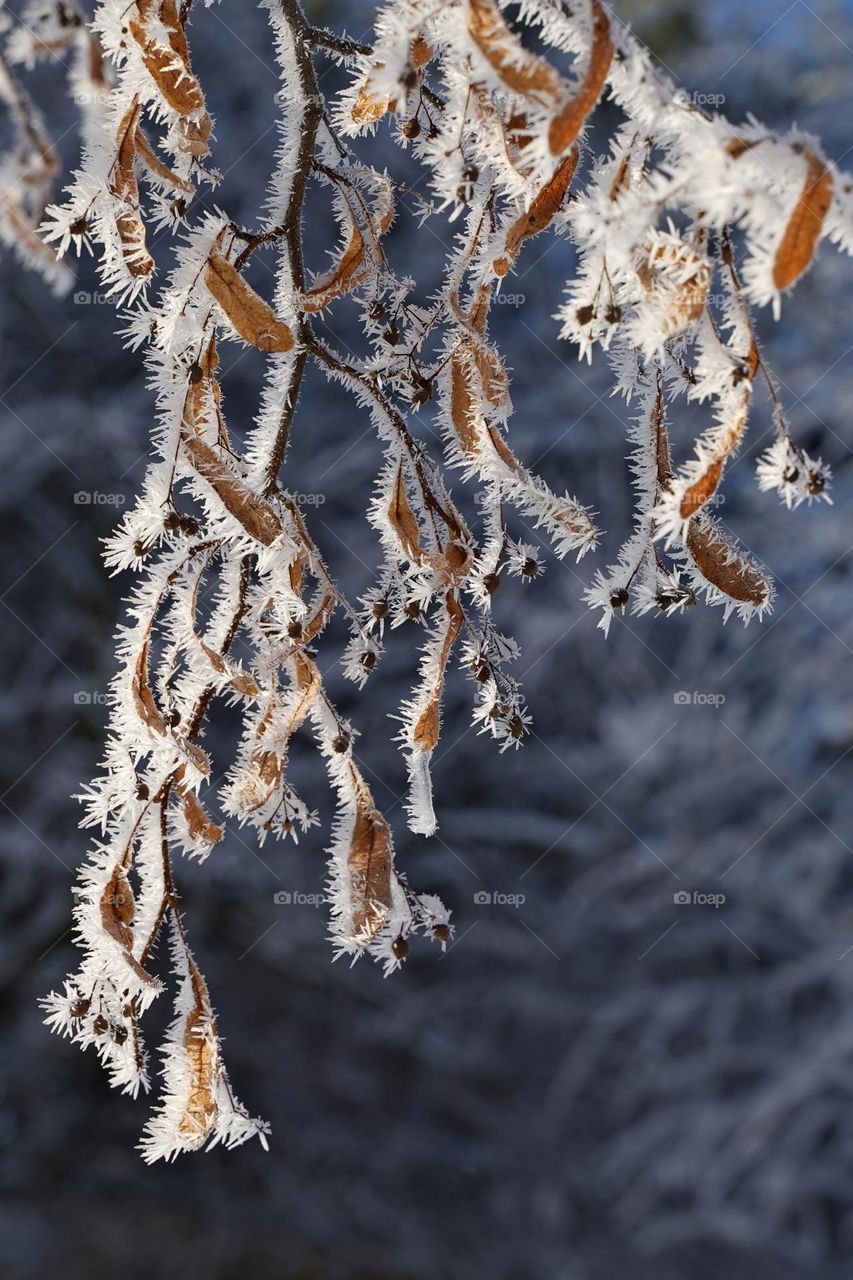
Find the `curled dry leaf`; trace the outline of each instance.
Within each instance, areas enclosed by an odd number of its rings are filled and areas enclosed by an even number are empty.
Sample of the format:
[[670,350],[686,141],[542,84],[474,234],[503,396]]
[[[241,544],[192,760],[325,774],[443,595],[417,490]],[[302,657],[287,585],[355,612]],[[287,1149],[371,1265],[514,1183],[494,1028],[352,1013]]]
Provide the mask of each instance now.
[[[186,150],[197,156],[206,154],[212,124],[206,112],[203,92],[191,69],[187,42],[175,0],[137,0],[136,12],[129,22],[130,32],[140,49],[143,62],[164,100],[184,121],[183,133]],[[157,15],[168,31],[168,44],[151,35],[147,23],[153,15]]]
[[752,392],[752,383],[760,363],[758,348],[753,339],[748,357],[745,362],[744,371],[748,380],[744,382],[743,389],[735,415],[724,433],[717,439],[714,454],[701,476],[685,490],[680,503],[680,515],[683,520],[691,519],[713,496],[719,487],[726,461],[738,447],[743,438],[747,423]]
[[110,190],[120,203],[120,208],[115,217],[116,227],[122,247],[124,261],[129,272],[134,278],[143,279],[149,276],[154,268],[154,262],[146,246],[145,228],[140,213],[138,184],[135,171],[136,143],[140,114],[140,104],[136,100],[121,119],[117,133],[117,153],[112,172]]
[[186,430],[182,436],[184,448],[193,467],[214,490],[222,503],[231,515],[240,523],[249,536],[266,546],[270,545],[281,535],[282,527],[280,519],[267,502],[250,488],[235,474],[216,450],[197,435]]
[[338,263],[303,294],[303,307],[306,312],[315,312],[321,310],[331,302],[354,288],[368,272],[361,270],[364,264],[366,252],[365,241],[354,214],[350,211],[351,227],[350,238]]
[[560,98],[562,86],[560,76],[544,58],[527,53],[513,35],[492,0],[469,0],[468,28],[471,38],[485,59],[509,90],[544,105],[551,104]]
[[407,495],[402,461],[398,466],[388,511],[388,517],[406,557],[414,563],[418,563],[422,557],[420,542],[420,529]]
[[351,883],[351,898],[353,907],[352,932],[366,945],[377,935],[391,906],[391,882],[393,858],[391,833],[382,815],[373,806],[368,796],[360,792],[356,804],[356,811],[347,864]]
[[807,174],[803,190],[785,231],[774,261],[773,278],[776,289],[783,290],[791,286],[811,264],[832,200],[834,178],[818,156],[811,152],[806,152]]
[[214,845],[222,840],[224,833],[223,828],[214,823],[193,791],[186,791],[183,797],[183,809],[190,836],[194,839],[198,839],[209,845]]
[[137,125],[135,140],[136,153],[140,161],[150,173],[175,189],[190,194],[193,190],[192,184],[178,175],[161,160],[149,141],[141,126]]
[[707,304],[712,271],[700,239],[696,246],[689,245],[680,240],[666,240],[647,247],[637,266],[637,275],[643,287],[651,297],[658,296],[667,308],[664,331],[669,338],[682,334],[702,317]]
[[[376,123],[388,112],[396,110],[397,100],[375,90],[373,82],[375,75],[385,69],[385,64],[377,61],[367,73],[360,87],[351,111],[351,118],[357,125],[370,125]],[[417,71],[424,67],[431,59],[433,50],[420,33],[411,43],[409,56],[411,67]]]
[[717,525],[708,519],[699,517],[692,521],[687,532],[686,546],[690,556],[703,578],[721,593],[736,603],[750,605],[760,609],[768,605],[772,597],[771,585],[757,565],[736,549],[727,539]]
[[271,308],[220,253],[214,250],[210,255],[204,274],[206,287],[219,305],[236,331],[245,341],[266,352],[287,352],[293,347],[293,335],[288,325],[278,319]]
[[123,868],[117,864],[101,897],[100,904],[101,921],[106,932],[127,951],[131,951],[133,944],[133,931],[132,926],[135,915],[135,905],[132,891]]
[[438,659],[438,675],[435,686],[427,704],[414,726],[412,736],[412,743],[424,753],[432,751],[438,742],[440,730],[440,711],[442,691],[447,666],[452,648],[460,632],[464,619],[463,613],[454,594],[450,592],[446,596],[447,624]]
[[505,276],[512,266],[524,240],[539,233],[547,227],[562,205],[567,193],[579,159],[579,151],[575,146],[570,153],[559,163],[552,176],[539,191],[532,202],[530,208],[512,224],[506,235],[505,253],[493,262],[493,269],[499,277]]
[[149,681],[149,641],[146,636],[136,661],[132,683],[132,694],[136,710],[143,723],[160,735],[165,735],[166,729],[165,719],[157,706]]
[[614,52],[609,20],[600,0],[592,0],[593,32],[593,42],[586,74],[577,93],[565,103],[551,123],[548,134],[549,147],[553,155],[559,155],[576,141],[589,115],[599,100],[609,72]]
[[178,1127],[178,1132],[187,1145],[196,1148],[203,1145],[213,1130],[218,1112],[216,1093],[220,1070],[219,1048],[214,1023],[205,999],[202,1003],[197,997],[197,1003],[187,1016],[183,1040],[183,1048],[190,1075],[190,1080],[186,1106]]

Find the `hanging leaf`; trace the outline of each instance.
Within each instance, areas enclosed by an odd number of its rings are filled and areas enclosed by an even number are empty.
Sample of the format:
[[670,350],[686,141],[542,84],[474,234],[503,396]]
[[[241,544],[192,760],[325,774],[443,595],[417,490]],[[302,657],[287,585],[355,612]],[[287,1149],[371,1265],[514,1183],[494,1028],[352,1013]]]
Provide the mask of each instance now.
[[250,344],[266,352],[287,352],[293,347],[293,336],[289,327],[277,318],[268,303],[263,300],[224,257],[214,249],[204,270],[204,283],[240,337]]
[[505,276],[513,264],[523,242],[546,228],[562,205],[578,163],[579,153],[576,147],[569,154],[557,167],[552,176],[537,194],[528,210],[515,221],[507,232],[504,255],[493,262],[493,269],[499,277]]
[[688,529],[686,546],[692,560],[704,579],[722,594],[738,604],[750,605],[763,610],[772,600],[772,587],[756,564],[736,549],[726,538],[718,526],[706,517],[693,520]]
[[387,514],[390,522],[406,557],[414,563],[418,563],[422,556],[420,544],[420,529],[407,495],[402,462],[399,462]]
[[224,829],[213,822],[194,792],[188,791],[183,795],[183,809],[190,837],[194,840],[199,840],[210,845],[214,845],[222,840],[224,833]]
[[115,214],[116,229],[122,246],[124,262],[130,275],[138,279],[144,279],[154,271],[154,261],[146,247],[145,229],[140,215],[138,182],[135,174],[136,140],[140,115],[139,101],[135,101],[121,119],[117,132],[117,153],[113,168],[110,190],[121,204]]
[[819,157],[811,152],[806,152],[807,174],[802,193],[788,223],[774,261],[773,278],[776,289],[783,290],[788,288],[805,272],[812,260],[823,230],[825,219],[831,205],[833,192],[833,177]]
[[160,735],[165,735],[166,731],[165,719],[158,708],[149,683],[149,642],[147,637],[141,648],[135,665],[132,683],[132,693],[136,710],[143,723]]
[[365,944],[372,940],[380,930],[391,904],[391,882],[393,855],[391,836],[387,823],[366,798],[359,793],[347,864],[350,877],[352,910],[352,932]]
[[577,93],[561,109],[549,126],[548,139],[551,153],[558,156],[576,141],[589,115],[599,100],[609,72],[614,53],[609,20],[600,0],[591,0],[593,20],[593,43],[586,75]]
[[477,48],[507,88],[513,92],[544,105],[552,104],[561,94],[562,83],[558,74],[545,59],[527,53],[511,33],[493,0],[469,0],[468,30]]
[[333,269],[317,281],[303,296],[302,302],[304,310],[309,313],[321,310],[332,301],[356,287],[359,282],[365,278],[367,271],[361,271],[365,258],[365,242],[352,210],[349,210],[351,222],[351,231],[348,243],[339,261]]

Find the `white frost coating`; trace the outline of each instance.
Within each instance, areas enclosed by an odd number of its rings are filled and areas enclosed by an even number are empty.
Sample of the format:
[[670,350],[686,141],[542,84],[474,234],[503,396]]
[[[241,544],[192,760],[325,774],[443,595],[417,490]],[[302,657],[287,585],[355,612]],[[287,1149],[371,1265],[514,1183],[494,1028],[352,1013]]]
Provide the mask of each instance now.
[[[14,124],[15,148],[0,160],[0,239],[60,289],[73,279],[65,256],[91,248],[129,348],[142,351],[154,408],[151,458],[138,496],[105,546],[108,569],[134,574],[109,692],[110,724],[100,771],[81,797],[94,840],[76,891],[80,969],[44,1002],[48,1024],[99,1054],[111,1083],[134,1095],[152,1083],[140,1020],[166,985],[149,970],[158,936],[171,925],[176,1017],[162,1047],[162,1092],[141,1144],[148,1161],[267,1132],[232,1096],[209,994],[188,945],[175,882],[175,856],[213,857],[227,817],[265,839],[309,836],[318,822],[287,777],[293,735],[312,732],[336,799],[329,854],[330,933],[336,955],[372,954],[388,974],[400,966],[418,932],[447,946],[450,914],[435,897],[414,892],[395,864],[393,840],[358,764],[358,731],[331,703],[324,674],[335,661],[360,690],[373,677],[386,645],[407,627],[419,651],[413,691],[398,710],[410,829],[428,837],[438,824],[430,765],[440,755],[444,686],[457,663],[474,684],[472,723],[503,751],[523,744],[532,720],[510,669],[519,648],[492,620],[494,598],[542,576],[545,555],[524,530],[540,529],[558,557],[593,551],[600,536],[583,496],[584,474],[551,489],[513,449],[510,375],[490,329],[490,307],[508,293],[530,240],[547,232],[573,243],[578,263],[559,308],[559,331],[589,362],[601,351],[625,405],[636,516],[630,538],[585,594],[605,633],[621,612],[674,614],[703,599],[748,622],[773,606],[769,576],[712,517],[726,470],[743,445],[756,386],[767,388],[776,439],[758,463],[758,485],[794,508],[828,496],[830,471],[798,446],[756,339],[750,307],[779,305],[826,240],[853,252],[851,184],[807,134],[774,135],[753,118],[738,126],[695,109],[600,0],[522,0],[520,7],[490,0],[395,0],[379,9],[371,47],[309,26],[296,0],[263,0],[280,75],[275,166],[251,227],[193,198],[218,179],[207,158],[214,136],[176,0],[101,0],[88,27],[70,6],[31,0],[0,61],[0,97]],[[365,431],[378,441],[366,516],[377,537],[372,581],[351,604],[314,542],[314,512],[284,481],[304,370],[321,371],[348,402],[355,448]],[[61,200],[52,204],[55,153],[19,77],[52,47],[69,54],[71,91],[80,108],[83,160]],[[393,220],[441,218],[447,261],[431,295],[394,269]],[[219,359],[228,350],[260,349],[267,365],[254,421],[230,432]],[[371,134],[385,127],[427,172],[426,196],[371,162]],[[239,741],[221,777],[202,744],[206,719],[224,701],[240,715]],[[698,436],[679,458],[669,449],[667,407],[681,395],[703,416]],[[335,219],[326,261],[305,266],[300,229],[316,205]],[[601,154],[590,157],[585,127],[603,97],[618,105],[623,118]],[[323,56],[351,69],[350,85],[329,102],[314,68]],[[356,310],[363,340],[350,352],[334,338],[334,308]],[[319,653],[335,614],[350,628],[344,651]],[[452,498],[449,479],[476,486],[473,521]],[[440,437],[436,450],[416,416],[433,401]],[[275,263],[269,289],[252,264],[266,252]],[[204,11],[193,6],[195,30],[204,37]],[[550,440],[570,423],[545,423]],[[319,438],[322,414],[305,425]]]

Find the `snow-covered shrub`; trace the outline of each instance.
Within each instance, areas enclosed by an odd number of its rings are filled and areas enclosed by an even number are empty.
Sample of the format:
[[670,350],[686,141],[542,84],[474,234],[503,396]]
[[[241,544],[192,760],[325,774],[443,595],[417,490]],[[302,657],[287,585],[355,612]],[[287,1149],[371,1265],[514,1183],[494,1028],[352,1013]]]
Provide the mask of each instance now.
[[[317,820],[287,778],[288,745],[303,724],[311,727],[339,805],[330,857],[331,934],[339,954],[373,953],[389,972],[401,964],[417,931],[447,944],[449,915],[436,897],[415,893],[395,866],[391,833],[354,753],[355,731],[329,699],[317,647],[335,614],[351,626],[343,669],[361,689],[379,664],[385,628],[407,627],[422,645],[419,682],[400,708],[399,740],[408,765],[410,829],[428,835],[437,829],[429,767],[440,737],[443,681],[458,657],[475,687],[474,722],[504,749],[522,744],[531,719],[509,667],[519,648],[491,622],[491,599],[509,576],[531,585],[543,569],[538,550],[512,533],[514,517],[545,531],[559,556],[591,550],[599,536],[592,514],[576,497],[553,492],[513,451],[506,436],[512,412],[506,360],[489,336],[489,308],[531,239],[547,230],[570,240],[579,259],[558,320],[584,358],[601,346],[626,404],[636,498],[635,533],[586,593],[605,631],[617,611],[675,613],[703,598],[748,621],[772,607],[772,580],[711,514],[728,464],[744,439],[754,384],[764,379],[776,406],[777,439],[759,464],[759,487],[777,491],[789,507],[827,496],[829,471],[793,440],[754,331],[750,307],[780,304],[827,236],[848,253],[853,245],[851,187],[809,135],[773,136],[754,119],[739,127],[692,106],[597,0],[569,9],[550,0],[524,2],[512,27],[493,0],[454,0],[438,9],[419,0],[399,0],[380,10],[371,47],[310,26],[296,0],[264,0],[281,74],[278,160],[255,228],[240,226],[207,198],[219,179],[210,159],[215,131],[186,43],[187,0],[103,0],[89,25],[69,4],[35,2],[10,41],[0,75],[19,138],[4,164],[3,238],[61,289],[72,280],[62,254],[91,247],[128,345],[142,350],[156,404],[155,454],[138,499],[107,544],[108,567],[137,575],[110,694],[111,730],[101,773],[85,792],[86,823],[99,833],[81,878],[76,924],[85,959],[62,991],[46,999],[50,1024],[98,1050],[113,1083],[134,1094],[150,1080],[139,1020],[163,987],[149,965],[160,932],[171,930],[177,1009],[163,1049],[164,1094],[142,1141],[147,1159],[266,1132],[233,1098],[209,994],[188,944],[171,855],[206,858],[223,834],[211,803],[264,839],[305,831]],[[353,603],[327,569],[283,466],[304,374],[313,365],[345,390],[386,451],[374,491],[365,504],[383,554],[374,587]],[[82,107],[83,162],[60,204],[48,204],[54,153],[14,69],[60,47],[72,57],[72,93]],[[395,273],[385,242],[398,211],[458,225],[439,290],[424,298],[416,280]],[[267,354],[267,377],[249,430],[227,423],[219,354],[227,343]],[[370,135],[385,118],[428,175],[431,195],[410,206],[408,187],[370,162]],[[328,202],[341,233],[329,269],[312,276],[305,264],[302,225],[309,200]],[[219,780],[199,739],[217,701],[239,709],[243,732],[230,770]],[[707,422],[687,460],[674,462],[667,434],[667,405],[682,395]],[[358,308],[365,347],[359,354],[335,346],[317,321],[338,302]],[[584,138],[590,116],[605,93],[622,115],[606,150],[593,156]],[[326,100],[314,66],[321,57],[352,67],[349,89]],[[444,452],[436,459],[415,431],[416,414],[435,399]],[[450,471],[477,485],[477,528],[450,495]],[[275,252],[274,287],[268,299],[248,279],[256,254]],[[158,285],[158,248],[171,244],[171,263]]]

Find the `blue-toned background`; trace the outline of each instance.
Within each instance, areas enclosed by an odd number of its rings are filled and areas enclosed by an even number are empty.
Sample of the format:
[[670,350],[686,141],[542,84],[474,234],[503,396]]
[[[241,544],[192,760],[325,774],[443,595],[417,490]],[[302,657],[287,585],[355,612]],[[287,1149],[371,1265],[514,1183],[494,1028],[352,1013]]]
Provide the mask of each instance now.
[[[604,641],[579,598],[596,565],[554,564],[533,587],[507,586],[496,600],[499,621],[518,635],[535,736],[521,753],[501,756],[468,728],[470,685],[453,680],[436,777],[441,837],[427,842],[404,832],[402,760],[389,748],[392,712],[414,676],[406,640],[392,642],[363,699],[333,680],[362,734],[361,754],[398,835],[400,861],[417,887],[439,891],[455,912],[456,942],[444,958],[426,945],[388,982],[371,963],[331,966],[323,911],[273,900],[321,890],[331,804],[309,744],[294,762],[325,822],[298,846],[264,847],[233,832],[204,867],[178,867],[193,943],[217,1004],[232,1079],[241,1098],[274,1124],[270,1154],[254,1146],[147,1169],[133,1150],[146,1108],[108,1090],[95,1059],[47,1036],[34,1001],[74,963],[68,935],[71,879],[86,845],[70,795],[93,771],[102,742],[113,630],[127,583],[106,579],[98,549],[116,508],[74,504],[75,492],[131,495],[142,473],[152,408],[135,359],[119,350],[109,304],[54,299],[6,256],[0,266],[0,456],[3,731],[0,737],[0,1018],[0,1277],[24,1280],[56,1275],[309,1280],[617,1280],[847,1280],[853,1240],[853,628],[851,621],[852,263],[826,246],[776,327],[764,316],[761,330],[798,438],[835,467],[835,504],[790,513],[754,486],[754,449],[731,469],[721,518],[771,569],[780,590],[774,617],[747,630],[706,609],[679,620],[627,620]],[[725,112],[813,129],[839,161],[853,145],[853,4],[848,0],[698,4],[683,0],[618,0],[616,7],[691,92],[726,95]],[[580,366],[551,321],[573,261],[567,247],[539,240],[527,249],[511,288],[524,302],[495,308],[497,330],[513,365],[514,447],[554,483],[595,506],[608,533],[597,562],[614,555],[630,517],[622,404],[610,400],[605,365]],[[244,0],[193,9],[193,53],[219,124],[220,205],[248,223],[272,161],[275,75],[263,16]],[[312,377],[295,427],[287,483],[326,498],[312,525],[336,573],[357,595],[376,560],[376,542],[362,515],[381,454],[350,402]],[[230,348],[225,364],[229,419],[236,429],[254,413],[261,361]],[[27,78],[57,135],[71,124],[57,66]],[[367,35],[375,7],[361,3],[308,4],[311,18]],[[438,273],[442,245],[427,232],[415,241],[400,221],[388,251]],[[769,406],[759,395],[751,430],[755,446],[770,443]],[[725,895],[721,905],[677,905],[675,893]],[[61,144],[67,164],[75,163],[73,131]],[[484,892],[525,901],[477,903]],[[85,264],[79,289],[95,288]]]

